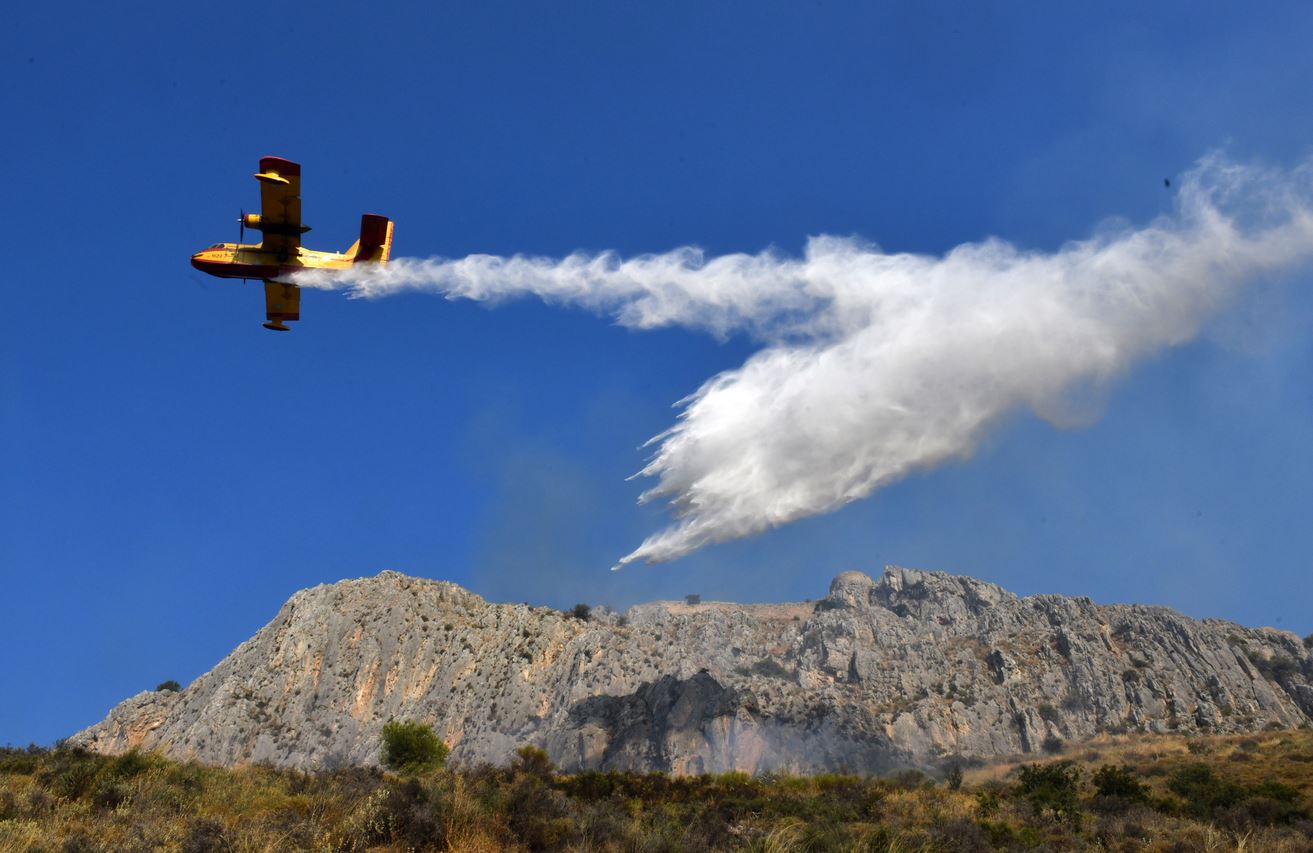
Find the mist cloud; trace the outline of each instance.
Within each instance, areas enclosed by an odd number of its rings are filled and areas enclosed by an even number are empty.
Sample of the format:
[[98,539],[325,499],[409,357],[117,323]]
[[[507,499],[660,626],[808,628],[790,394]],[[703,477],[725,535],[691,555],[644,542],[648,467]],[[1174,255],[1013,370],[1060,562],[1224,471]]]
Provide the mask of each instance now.
[[992,425],[1025,406],[1054,421],[1071,389],[1105,385],[1146,356],[1194,338],[1208,319],[1225,310],[1249,283],[1305,263],[1313,253],[1313,194],[1308,166],[1289,172],[1266,171],[1209,157],[1181,180],[1173,213],[1142,227],[1116,230],[1045,252],[1023,250],[999,239],[963,244],[941,256],[888,253],[854,238],[811,237],[801,258],[769,251],[708,258],[694,247],[626,259],[611,253],[576,253],[562,259],[473,255],[459,259],[395,259],[387,266],[299,274],[298,284],[374,298],[411,290],[488,302],[527,294],[612,315],[624,326],[641,329],[677,325],[721,335],[744,331],[764,345],[740,367],[714,376],[683,401],[675,425],[649,442],[655,453],[638,475],[655,481],[639,500],[667,500],[677,520],[620,560],[658,562],[679,558],[704,545],[745,537],[799,518],[833,510],[921,469],[969,456]]

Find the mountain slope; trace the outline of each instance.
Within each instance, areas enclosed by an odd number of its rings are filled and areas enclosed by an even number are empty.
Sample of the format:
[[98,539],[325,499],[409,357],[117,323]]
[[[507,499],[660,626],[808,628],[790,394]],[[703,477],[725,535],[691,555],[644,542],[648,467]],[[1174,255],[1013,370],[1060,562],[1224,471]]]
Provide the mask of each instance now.
[[1303,725],[1313,719],[1313,657],[1294,634],[1213,620],[1195,621],[1163,607],[1096,605],[1086,598],[1018,596],[987,583],[960,576],[890,567],[877,581],[855,571],[838,575],[821,601],[773,605],[650,603],[583,621],[547,608],[490,603],[456,585],[390,573],[302,590],[287,601],[274,620],[180,693],[146,692],[128,699],[69,741],[109,754],[139,747],[222,765],[261,761],[301,768],[377,763],[378,730],[391,717],[425,720],[452,746],[453,761],[504,763],[520,744],[542,745],[561,769],[655,769],[686,773],[774,769],[880,771],[954,756],[986,756],[1033,751],[1107,730],[1234,732]]

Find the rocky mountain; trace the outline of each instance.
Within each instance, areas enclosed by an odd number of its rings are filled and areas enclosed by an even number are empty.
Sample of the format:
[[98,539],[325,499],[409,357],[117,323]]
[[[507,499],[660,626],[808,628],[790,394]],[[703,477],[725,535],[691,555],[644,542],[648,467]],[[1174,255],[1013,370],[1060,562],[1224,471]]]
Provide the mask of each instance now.
[[301,768],[377,763],[380,726],[391,717],[429,722],[452,748],[452,761],[505,763],[521,744],[539,745],[564,769],[656,769],[682,773],[772,770],[877,772],[968,757],[1043,751],[1105,731],[1239,732],[1313,722],[1313,655],[1293,633],[1214,620],[1195,621],[1163,607],[1095,604],[1088,599],[1046,595],[1019,597],[989,583],[949,574],[889,567],[878,580],[853,571],[835,577],[824,600],[780,605],[658,602],[634,606],[622,615],[600,609],[587,620],[542,607],[490,603],[457,585],[390,573],[298,591],[269,624],[181,692],[145,692],[124,701],[103,721],[71,737],[70,742],[111,754],[138,747],[223,765],[262,761]]

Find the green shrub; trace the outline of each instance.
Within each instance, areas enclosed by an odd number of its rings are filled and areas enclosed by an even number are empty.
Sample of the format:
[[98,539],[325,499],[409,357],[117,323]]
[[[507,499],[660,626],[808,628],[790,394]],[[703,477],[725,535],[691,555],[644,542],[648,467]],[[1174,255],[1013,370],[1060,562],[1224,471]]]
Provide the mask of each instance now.
[[1167,788],[1182,798],[1185,811],[1193,816],[1204,819],[1212,819],[1217,812],[1234,806],[1244,798],[1246,792],[1238,784],[1219,778],[1209,766],[1202,764],[1191,764],[1178,769],[1169,780]]
[[589,621],[591,614],[591,607],[585,603],[579,603],[575,605],[570,614],[574,618],[583,621]]
[[1098,796],[1116,798],[1130,802],[1147,802],[1149,795],[1149,787],[1139,779],[1129,766],[1104,765],[1095,772],[1092,778]]
[[35,745],[29,745],[26,749],[14,747],[0,747],[0,774],[32,775],[36,772],[46,751],[42,748]]
[[1222,812],[1218,818],[1220,823],[1239,832],[1249,830],[1256,826],[1292,823],[1296,821],[1308,822],[1311,816],[1308,810],[1299,804],[1300,792],[1292,786],[1277,781],[1266,781],[1249,787],[1245,791],[1245,798],[1236,805]]
[[61,849],[63,853],[97,853],[101,849],[85,831],[77,830],[65,838]]
[[997,814],[1001,806],[999,791],[993,787],[987,787],[976,791],[977,809],[978,814],[981,819],[987,819]]
[[[507,824],[512,833],[531,850],[554,850],[566,846],[575,834],[575,826],[570,817],[570,803],[566,795],[548,786],[543,779],[533,775],[519,777],[512,783],[507,802]],[[516,752],[522,757],[526,753],[536,759],[540,756],[545,759],[547,753],[527,745]]]
[[196,817],[192,817],[187,824],[187,832],[181,847],[182,853],[208,853],[226,849],[225,838],[226,829],[221,822],[211,819]]
[[384,725],[381,736],[381,760],[385,767],[404,774],[413,775],[440,769],[444,766],[449,750],[446,744],[438,738],[430,726],[414,721],[390,720]]
[[933,787],[934,783],[932,779],[921,770],[914,768],[901,769],[887,778],[895,787],[905,790],[915,790],[919,788]]
[[127,779],[137,775],[149,769],[159,763],[158,759],[133,749],[111,760],[109,767],[109,773],[115,777]]
[[1290,803],[1263,797],[1250,797],[1220,814],[1218,820],[1221,824],[1238,832],[1249,831],[1258,826],[1284,824],[1290,823],[1296,820],[1307,821],[1309,817],[1308,811]]
[[441,820],[443,816],[443,804],[433,796],[435,792],[414,776],[401,782],[391,781],[376,796],[377,806],[366,829],[368,841],[383,844],[391,844],[409,850],[446,849],[446,839]]
[[1049,723],[1058,724],[1061,720],[1061,716],[1057,709],[1051,704],[1047,703],[1043,703],[1037,707],[1037,711],[1040,718]]
[[1296,803],[1300,797],[1299,790],[1287,784],[1275,781],[1265,781],[1251,788],[1249,792],[1251,796],[1262,797],[1286,803]]
[[1279,681],[1299,671],[1299,665],[1293,658],[1282,654],[1273,654],[1270,658],[1251,651],[1247,655],[1250,661],[1261,674],[1266,678],[1273,681]]
[[516,752],[516,758],[512,766],[515,771],[539,778],[547,778],[552,774],[554,766],[547,752],[537,747],[530,745],[526,745],[519,748]]
[[1042,765],[1024,765],[1020,768],[1016,792],[1017,796],[1029,804],[1036,816],[1050,815],[1056,819],[1062,819],[1076,826],[1080,820],[1079,796],[1083,769],[1070,759]]
[[38,776],[38,780],[57,796],[70,800],[77,800],[89,794],[94,788],[103,759],[79,749],[56,749],[50,755],[51,760]]
[[0,790],[0,823],[17,818],[20,814],[20,809],[17,798],[14,793],[8,790]]
[[92,804],[98,809],[109,811],[113,811],[121,805],[130,801],[130,795],[127,787],[124,783],[110,779],[104,779],[97,786],[91,797]]
[[[996,849],[1000,850],[1015,849],[1018,835],[1009,825],[1003,822],[994,822],[987,820],[979,820],[977,825],[984,834],[989,847],[984,849]],[[983,849],[981,848],[965,848],[969,849]]]
[[181,690],[180,684],[175,680],[169,679],[159,684],[155,689],[156,692],[177,692]]

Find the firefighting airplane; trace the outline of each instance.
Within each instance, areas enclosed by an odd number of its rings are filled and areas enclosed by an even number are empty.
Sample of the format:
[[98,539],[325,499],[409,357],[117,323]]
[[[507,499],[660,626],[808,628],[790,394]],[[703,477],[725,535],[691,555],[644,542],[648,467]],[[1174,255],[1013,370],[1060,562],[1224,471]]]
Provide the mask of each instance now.
[[[262,326],[275,331],[289,331],[284,321],[299,321],[300,288],[286,280],[295,272],[305,269],[344,269],[358,263],[386,263],[389,258],[393,234],[393,222],[385,217],[372,214],[362,214],[359,239],[344,253],[313,251],[300,246],[301,235],[312,229],[301,223],[300,165],[279,157],[269,156],[259,159],[259,172],[254,177],[261,182],[261,214],[243,213],[239,219],[241,230],[238,243],[218,243],[193,255],[190,262],[198,270],[223,278],[256,278],[264,280],[267,320]],[[262,241],[254,246],[240,242],[246,228],[262,231]]]

